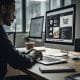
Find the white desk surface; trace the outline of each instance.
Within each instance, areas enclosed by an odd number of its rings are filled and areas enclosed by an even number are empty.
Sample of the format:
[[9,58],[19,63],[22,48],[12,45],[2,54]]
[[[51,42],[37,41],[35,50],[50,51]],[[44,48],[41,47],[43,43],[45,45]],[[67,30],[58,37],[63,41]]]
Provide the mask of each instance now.
[[[61,52],[61,50],[59,49],[55,49],[43,47],[34,47],[34,49],[35,49],[43,52],[41,53],[45,56],[46,55],[59,56],[67,55],[67,52]],[[18,50],[22,52],[24,51],[27,52],[28,51],[25,47],[23,48],[15,48]]]
[[[62,64],[52,65],[51,66],[57,67],[65,65],[69,65],[74,67],[77,71],[77,72],[63,73],[44,73],[44,74],[40,72],[39,67],[41,66],[45,66],[43,65],[38,63],[34,65],[31,69],[27,69],[27,71],[23,71],[30,74],[34,77],[35,77],[39,80],[64,80],[64,76],[65,77],[69,75],[74,74],[78,72],[80,72],[80,62],[77,62],[72,60],[68,58],[69,59],[67,59],[69,63]],[[57,54],[58,53],[59,54],[61,50],[48,48],[43,47],[43,49],[44,49],[46,50],[42,52],[44,56],[45,55],[52,55],[56,53]],[[20,51],[27,51],[27,49],[25,48],[16,48]],[[80,51],[79,53],[73,52],[74,55],[78,55],[79,54],[80,56]],[[40,48],[42,47],[37,47]],[[71,51],[70,53],[72,53]],[[36,47],[35,46],[35,48],[36,48]]]

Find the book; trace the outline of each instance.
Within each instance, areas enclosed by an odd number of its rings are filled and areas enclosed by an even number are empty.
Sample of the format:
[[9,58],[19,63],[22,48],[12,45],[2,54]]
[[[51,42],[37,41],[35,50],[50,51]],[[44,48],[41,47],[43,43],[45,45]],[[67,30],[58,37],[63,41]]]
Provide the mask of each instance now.
[[42,73],[53,73],[66,72],[75,72],[75,69],[69,66],[58,66],[60,67],[56,66],[58,67],[50,66],[40,66],[39,69]]

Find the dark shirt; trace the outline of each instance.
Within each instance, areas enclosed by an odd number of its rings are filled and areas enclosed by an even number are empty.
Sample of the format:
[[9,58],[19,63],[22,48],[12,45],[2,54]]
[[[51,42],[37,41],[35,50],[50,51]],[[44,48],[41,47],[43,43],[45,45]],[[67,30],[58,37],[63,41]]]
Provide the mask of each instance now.
[[4,80],[6,72],[7,72],[7,64],[8,64],[15,68],[23,70],[22,69],[30,68],[34,63],[34,60],[29,54],[25,55],[26,54],[21,54],[20,52],[16,50],[14,46],[13,46],[11,42],[8,38],[7,34],[6,34],[4,29],[1,25],[0,28],[0,80]]

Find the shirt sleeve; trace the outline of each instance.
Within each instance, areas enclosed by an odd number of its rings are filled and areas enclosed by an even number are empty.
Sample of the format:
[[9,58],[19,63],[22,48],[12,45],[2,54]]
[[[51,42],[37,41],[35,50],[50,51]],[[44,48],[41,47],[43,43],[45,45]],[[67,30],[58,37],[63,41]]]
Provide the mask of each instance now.
[[34,59],[28,54],[26,55],[21,53],[17,50],[15,48],[12,44],[10,40],[4,37],[2,39],[1,37],[0,44],[0,45],[2,56],[6,63],[10,64],[12,67],[20,69],[23,69],[33,67],[31,66],[35,64],[35,63]]

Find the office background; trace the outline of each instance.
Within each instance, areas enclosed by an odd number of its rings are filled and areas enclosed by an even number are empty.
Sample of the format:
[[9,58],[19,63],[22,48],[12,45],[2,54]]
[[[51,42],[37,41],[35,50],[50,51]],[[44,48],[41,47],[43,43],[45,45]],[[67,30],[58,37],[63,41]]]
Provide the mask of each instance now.
[[[18,47],[24,47],[25,39],[26,36],[27,38],[30,27],[30,22],[31,18],[40,16],[44,16],[45,18],[45,13],[46,11],[58,8],[69,5],[74,4],[76,4],[76,19],[75,32],[75,36],[76,38],[80,38],[80,0],[16,0],[16,12],[17,10],[16,15],[16,39],[15,46]],[[47,47],[63,49],[74,50],[74,46],[69,45],[53,44],[46,43],[44,44],[44,37],[45,25],[45,21],[44,21],[43,36],[43,41],[41,42],[38,41],[38,43],[37,41],[38,45],[43,45],[47,46]],[[14,32],[15,30],[15,22],[14,22],[11,27],[6,27],[5,29],[8,33],[10,39],[13,43],[14,37],[13,31]],[[11,71],[8,72],[9,75],[13,75],[15,74],[19,75],[20,74],[25,74],[21,72],[17,72],[19,71],[17,69],[15,72],[13,68],[9,68],[7,69]]]
[[[44,16],[45,18],[45,13],[46,11],[62,7],[67,5],[76,4],[76,18],[75,22],[76,20],[75,29],[75,38],[80,38],[80,21],[79,23],[80,19],[80,7],[79,3],[80,5],[80,0],[16,0],[16,12],[17,10],[16,17],[16,33],[17,31],[16,36],[16,41],[15,43],[16,47],[23,47],[25,42],[25,37],[29,36],[28,35],[28,33],[30,29],[30,22],[31,18],[37,17],[40,16]],[[49,44],[45,43],[44,45],[48,47],[57,48],[65,49],[70,50],[74,50],[74,46],[63,45],[57,44]],[[9,28],[8,26],[6,29],[6,31],[10,33],[11,32],[14,32],[15,30],[15,22],[11,25],[13,26]],[[13,33],[11,33],[9,36],[10,40],[12,40],[13,43]],[[43,33],[43,40],[44,38],[45,24],[45,20],[44,22]]]

